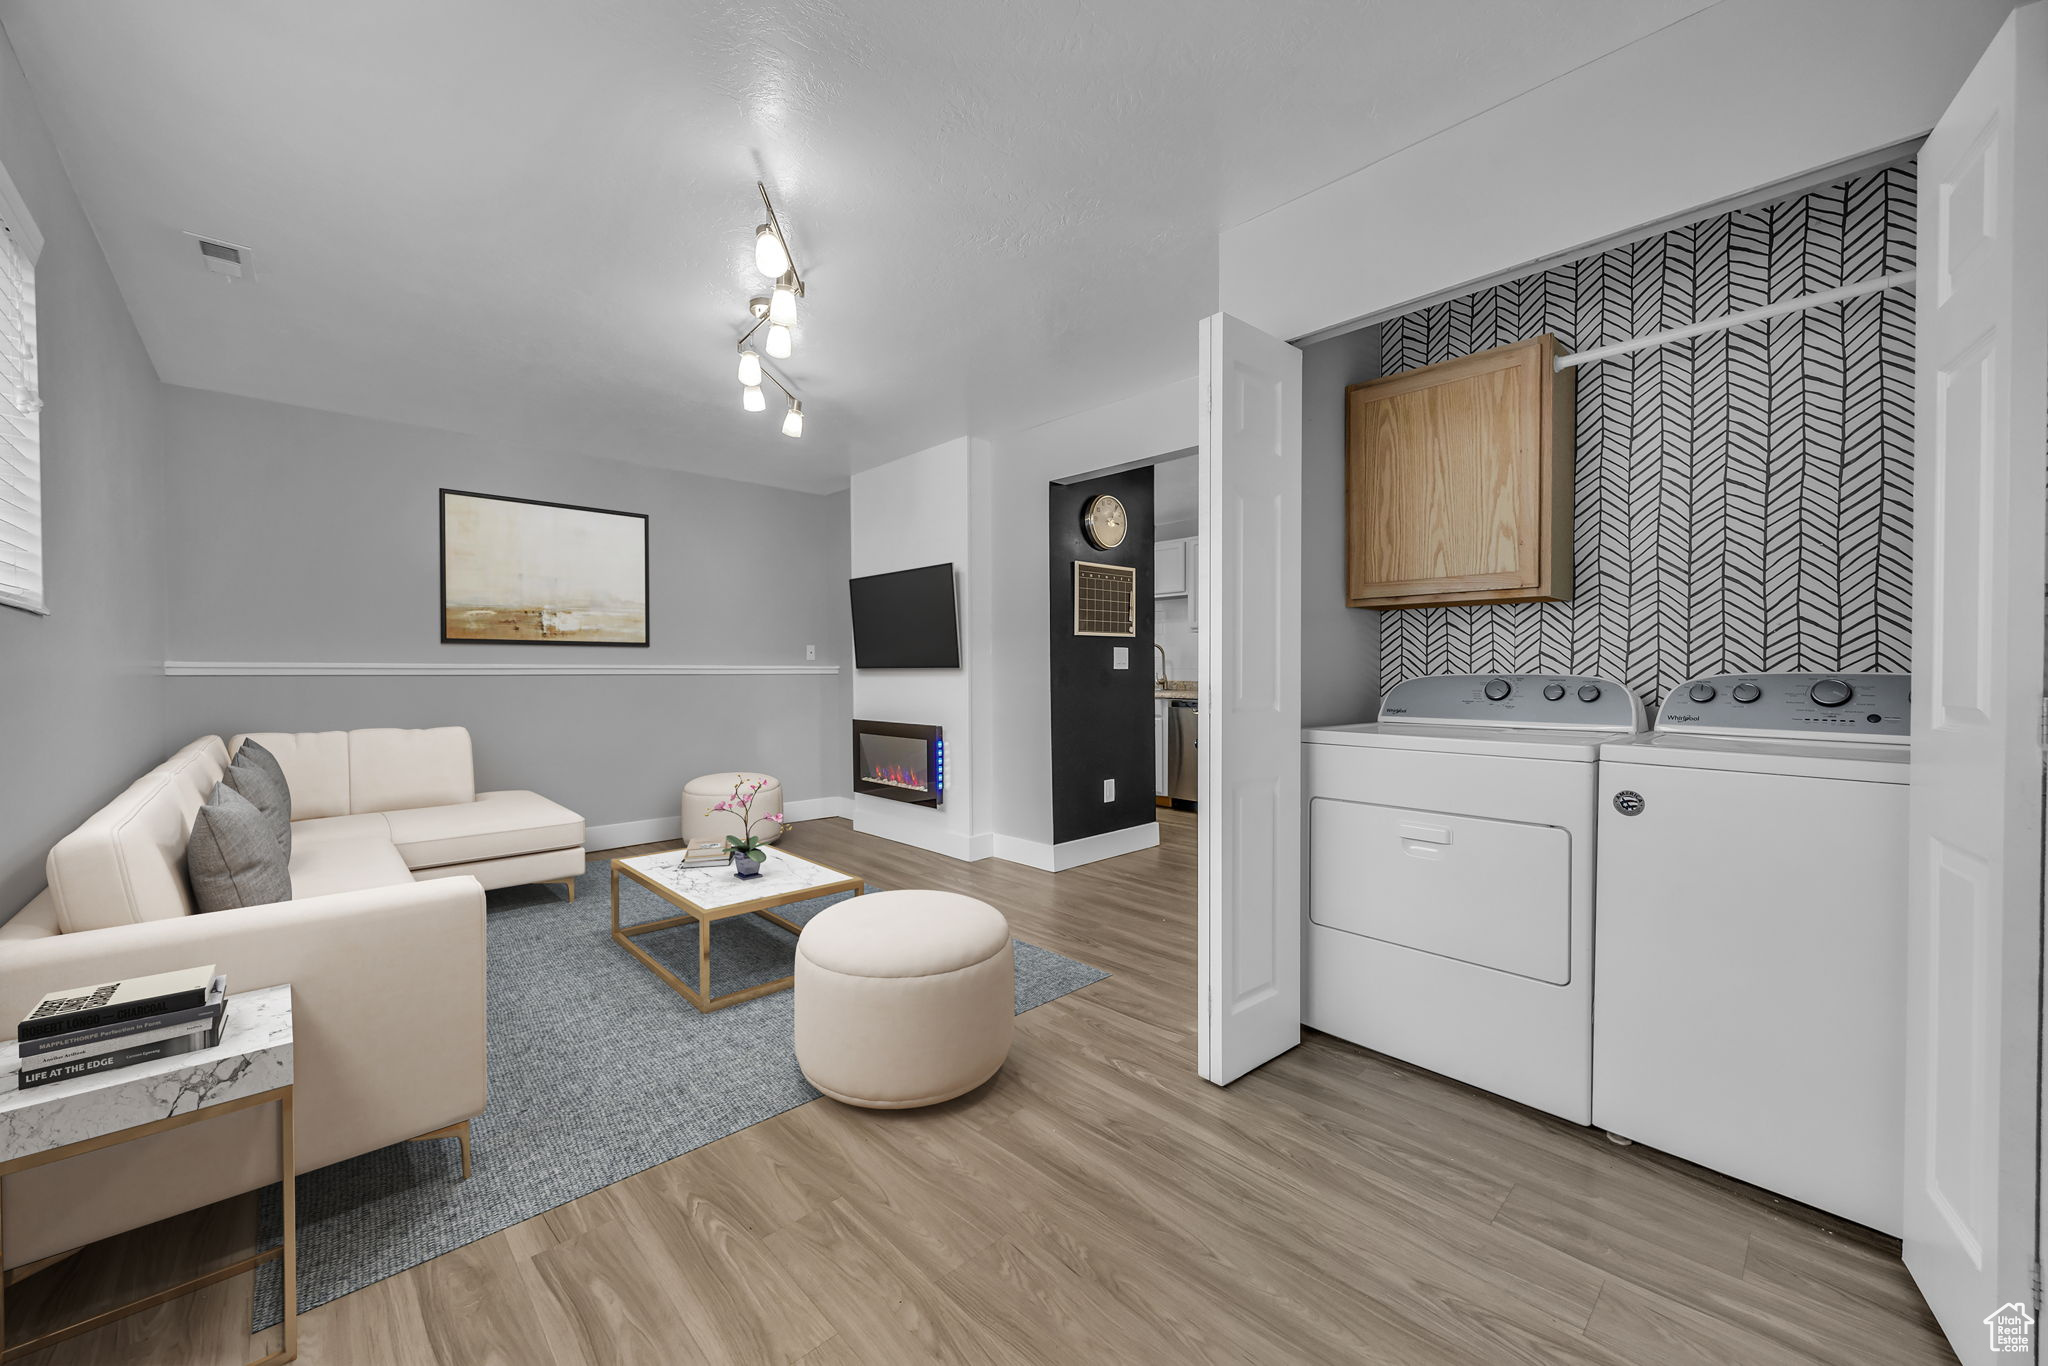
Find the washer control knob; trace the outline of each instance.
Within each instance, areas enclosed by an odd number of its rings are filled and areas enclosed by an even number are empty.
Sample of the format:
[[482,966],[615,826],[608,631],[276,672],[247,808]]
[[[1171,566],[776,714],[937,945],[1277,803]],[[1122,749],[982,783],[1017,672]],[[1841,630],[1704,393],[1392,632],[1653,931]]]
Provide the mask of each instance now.
[[1843,680],[1830,678],[1815,682],[1809,690],[1809,699],[1821,707],[1839,707],[1851,701],[1854,695],[1852,686]]
[[1691,701],[1698,703],[1710,702],[1717,694],[1717,689],[1710,683],[1703,682],[1692,685],[1688,692],[1688,696]]
[[1597,701],[1602,695],[1602,689],[1596,684],[1585,684],[1578,689],[1576,694],[1579,700],[1584,703],[1591,703]]
[[1545,684],[1541,694],[1548,700],[1555,701],[1560,700],[1565,696],[1566,692],[1564,685],[1557,683]]
[[1489,700],[1498,701],[1507,699],[1512,694],[1512,685],[1505,679],[1496,678],[1488,682],[1483,688],[1484,696]]
[[1753,683],[1744,682],[1736,684],[1731,690],[1731,695],[1734,701],[1745,704],[1757,701],[1763,695],[1760,687]]

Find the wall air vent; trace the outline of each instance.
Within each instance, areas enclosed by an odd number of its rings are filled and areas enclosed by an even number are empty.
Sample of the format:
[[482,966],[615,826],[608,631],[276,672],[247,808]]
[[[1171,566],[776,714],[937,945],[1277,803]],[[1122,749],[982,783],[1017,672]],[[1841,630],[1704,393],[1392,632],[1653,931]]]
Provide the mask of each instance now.
[[203,262],[208,270],[223,276],[230,281],[241,279],[253,279],[249,248],[204,238],[187,233],[196,242]]

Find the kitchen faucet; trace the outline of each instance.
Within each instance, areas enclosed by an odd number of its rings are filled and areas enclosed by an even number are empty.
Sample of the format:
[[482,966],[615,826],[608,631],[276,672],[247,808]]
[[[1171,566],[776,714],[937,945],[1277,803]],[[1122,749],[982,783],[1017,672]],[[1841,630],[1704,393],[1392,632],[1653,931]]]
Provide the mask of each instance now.
[[1166,653],[1163,647],[1155,641],[1152,647],[1158,654],[1159,660],[1159,669],[1157,681],[1163,690],[1170,681],[1168,677],[1169,667]]

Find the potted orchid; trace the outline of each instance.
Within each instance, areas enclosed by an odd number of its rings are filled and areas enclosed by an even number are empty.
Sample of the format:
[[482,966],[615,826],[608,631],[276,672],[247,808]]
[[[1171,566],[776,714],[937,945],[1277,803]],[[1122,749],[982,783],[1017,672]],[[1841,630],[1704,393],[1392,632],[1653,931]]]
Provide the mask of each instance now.
[[737,774],[738,780],[731,795],[709,808],[707,814],[728,813],[738,817],[742,826],[742,834],[725,836],[725,848],[731,857],[734,875],[742,879],[758,876],[766,857],[764,841],[753,832],[761,823],[773,823],[780,827],[784,817],[781,812],[757,818],[751,815],[752,804],[767,783],[766,779],[749,779]]

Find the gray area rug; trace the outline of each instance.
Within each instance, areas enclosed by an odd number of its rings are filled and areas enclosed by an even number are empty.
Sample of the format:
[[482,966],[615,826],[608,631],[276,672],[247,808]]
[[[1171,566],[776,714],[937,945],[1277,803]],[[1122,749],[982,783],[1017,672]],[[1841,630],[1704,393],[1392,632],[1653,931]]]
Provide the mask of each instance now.
[[[703,1016],[609,938],[609,862],[593,860],[579,880],[576,902],[566,904],[558,887],[521,887],[488,894],[489,1100],[473,1127],[474,1175],[463,1183],[455,1140],[397,1144],[298,1178],[300,1308],[322,1304],[816,1098],[792,1055],[793,992],[783,991]],[[795,938],[754,916],[714,927],[713,986],[719,995],[791,973]],[[1109,975],[1061,955],[1016,941],[1016,1010],[1021,1013]],[[685,925],[640,936],[636,941],[686,981],[696,980],[696,927]],[[256,1272],[253,1332],[281,1321],[281,1267],[271,1261]],[[621,881],[622,921],[663,920],[675,910],[643,888]],[[261,1193],[261,1219],[268,1247],[281,1238],[278,1187]],[[800,925],[846,893],[781,909]]]

